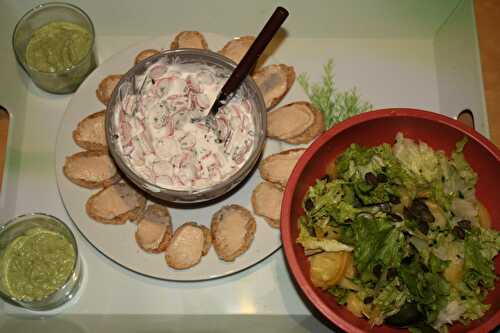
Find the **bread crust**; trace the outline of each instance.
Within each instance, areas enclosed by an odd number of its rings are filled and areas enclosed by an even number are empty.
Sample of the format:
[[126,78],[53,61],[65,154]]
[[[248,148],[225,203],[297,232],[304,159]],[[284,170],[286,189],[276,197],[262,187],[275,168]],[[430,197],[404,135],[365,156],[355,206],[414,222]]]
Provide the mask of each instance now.
[[101,181],[94,181],[72,177],[74,176],[71,173],[70,167],[70,163],[77,160],[82,158],[93,157],[107,156],[110,160],[114,166],[114,163],[111,157],[104,151],[81,151],[70,156],[66,157],[65,163],[63,167],[63,172],[67,179],[68,179],[73,183],[82,187],[92,189],[110,186],[111,185],[119,181],[121,178],[115,165],[115,173],[110,177]]
[[175,36],[173,41],[171,42],[170,49],[175,49],[187,47],[183,45],[182,44],[181,38],[192,39],[196,39],[201,43],[202,47],[201,49],[208,49],[208,45],[205,38],[203,34],[197,31],[181,31]]
[[266,222],[272,227],[275,228],[279,228],[280,226],[280,220],[278,219],[274,219],[262,214],[264,213],[259,210],[259,200],[257,197],[259,193],[259,191],[261,191],[263,187],[268,186],[272,187],[277,190],[283,193],[282,189],[278,186],[272,183],[264,181],[258,184],[252,193],[252,195],[251,200],[254,213],[259,216],[263,217]]
[[259,166],[259,171],[262,178],[267,181],[277,185],[285,189],[290,174],[287,175],[283,175],[283,178],[275,178],[272,171],[269,169],[271,168],[270,164],[275,161],[292,154],[299,153],[301,154],[297,158],[296,163],[301,155],[305,150],[304,148],[295,148],[287,150],[268,156],[262,160]]
[[313,117],[312,123],[301,131],[300,134],[295,135],[292,137],[288,137],[280,136],[277,134],[271,133],[268,129],[267,136],[270,138],[277,139],[292,144],[303,144],[308,143],[324,131],[324,118],[322,112],[320,111],[309,102],[301,101],[293,102],[283,106],[276,110],[269,113],[268,116],[268,121],[271,114],[275,116],[274,112],[280,112],[280,109],[288,108],[292,106],[299,105],[307,106],[306,107],[311,113]]
[[[261,68],[256,71],[251,77],[257,82],[259,79],[259,77],[267,75],[267,72],[272,69],[277,68],[281,71],[285,72],[286,78],[286,88],[284,92],[279,96],[275,97],[269,102],[264,98],[266,102],[266,106],[267,110],[274,108],[286,95],[294,84],[296,76],[295,71],[293,66],[289,66],[284,64],[273,64]],[[265,93],[263,91],[262,93],[265,98]]]
[[288,139],[287,142],[293,144],[303,144],[308,143],[325,131],[325,127],[324,118],[324,114],[311,104],[312,109],[314,114],[314,122],[312,126],[311,126],[305,131],[302,134]]
[[[207,254],[209,250],[211,243],[211,238],[209,229],[204,226],[200,225],[195,222],[190,221],[183,224],[176,229],[165,251],[165,260],[168,266],[178,270],[187,269],[193,267],[198,264],[201,260],[201,258]],[[170,255],[169,250],[170,245],[174,243],[176,238],[179,235],[183,228],[188,227],[186,226],[190,226],[198,228],[202,230],[204,237],[204,242],[202,248],[199,259],[187,266],[179,262],[174,258]]]
[[157,248],[146,248],[138,236],[138,231],[134,235],[136,241],[140,248],[145,251],[151,253],[160,253],[165,251],[172,237],[173,231],[172,227],[171,216],[167,207],[156,204],[152,204],[147,206],[141,218],[137,223],[139,228],[140,223],[146,218],[149,213],[157,215],[157,217],[163,218],[162,222],[166,225],[166,229],[163,235],[162,239]]
[[111,219],[101,216],[96,212],[94,207],[95,201],[99,200],[100,195],[105,191],[110,190],[113,186],[117,186],[121,187],[124,186],[131,187],[124,182],[119,182],[121,183],[116,183],[108,187],[102,189],[98,192],[92,195],[87,201],[85,206],[88,216],[94,220],[101,223],[106,224],[124,224],[129,220],[133,222],[141,218],[146,205],[146,198],[141,194],[134,189],[132,189],[135,193],[135,195],[138,195],[139,205],[128,211],[112,218]]
[[230,59],[236,63],[239,63],[247,51],[255,40],[255,36],[246,35],[248,36],[243,36],[234,38],[226,43],[222,49],[218,51],[218,53]]
[[118,83],[122,76],[121,74],[112,74],[107,76],[100,82],[96,91],[96,97],[97,97],[99,101],[105,105],[107,105],[111,98],[114,89]]
[[142,51],[137,54],[134,60],[134,65],[135,65],[144,60],[152,56],[156,55],[160,53],[161,52],[155,49],[147,49]]
[[[256,223],[252,214],[245,208],[239,205],[233,204],[228,206],[223,207],[213,215],[211,225],[211,230],[214,248],[217,254],[220,259],[228,262],[233,261],[248,250],[253,241],[256,230]],[[236,211],[244,217],[248,221],[245,225],[245,233],[243,241],[239,248],[235,251],[231,253],[226,252],[224,240],[219,237],[220,229],[223,222],[224,215],[231,210]]]
[[[85,125],[88,121],[93,121],[98,118],[102,118],[103,124],[105,120],[105,110],[100,111],[90,115],[81,120],[77,125],[74,131],[73,129],[72,136],[74,141],[77,145],[86,150],[93,151],[107,151],[108,147],[106,142],[105,144],[96,141],[86,140],[83,137],[83,133]],[[104,139],[105,137],[105,133],[103,133]],[[105,127],[103,125],[103,130]]]

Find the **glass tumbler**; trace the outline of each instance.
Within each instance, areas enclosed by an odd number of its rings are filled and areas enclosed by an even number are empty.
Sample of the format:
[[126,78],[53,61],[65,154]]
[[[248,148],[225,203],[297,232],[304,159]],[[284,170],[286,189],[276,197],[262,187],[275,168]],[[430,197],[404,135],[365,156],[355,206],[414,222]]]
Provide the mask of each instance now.
[[[13,48],[17,60],[38,87],[50,93],[62,94],[74,92],[85,78],[96,66],[94,50],[95,38],[95,34],[93,25],[87,14],[79,8],[73,5],[64,3],[53,2],[39,5],[30,10],[20,19],[15,28],[12,39]],[[29,65],[26,60],[26,51],[30,40],[37,29],[51,22],[62,22],[69,22],[78,25],[86,30],[90,33],[91,39],[90,47],[87,53],[79,63],[55,72],[46,72],[38,70]]]
[[[71,230],[60,220],[53,216],[41,213],[34,213],[19,216],[0,226],[0,297],[10,303],[27,309],[39,311],[50,310],[62,305],[72,299],[76,294],[80,286],[82,279],[82,265],[75,238]],[[75,260],[70,272],[65,281],[60,287],[51,293],[40,299],[29,301],[17,298],[11,294],[10,289],[6,285],[7,278],[4,275],[8,274],[7,265],[15,265],[12,261],[6,254],[8,247],[19,237],[25,235],[29,230],[34,228],[40,228],[51,233],[54,233],[65,238],[70,243],[74,250],[75,256]],[[33,271],[29,271],[25,274],[29,274],[32,280],[37,281]],[[9,264],[6,262],[11,261]]]

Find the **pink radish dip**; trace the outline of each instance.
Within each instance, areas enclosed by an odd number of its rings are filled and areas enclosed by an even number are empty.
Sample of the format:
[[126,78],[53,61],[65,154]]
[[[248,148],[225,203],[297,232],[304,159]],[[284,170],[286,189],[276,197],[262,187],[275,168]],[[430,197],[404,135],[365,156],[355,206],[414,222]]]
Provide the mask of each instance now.
[[114,136],[118,141],[118,148],[126,163],[135,173],[151,183],[163,188],[175,190],[197,190],[209,187],[226,179],[238,171],[251,154],[255,141],[255,126],[252,115],[252,104],[238,93],[217,113],[216,118],[218,133],[207,127],[204,121],[191,121],[207,114],[218,93],[231,73],[227,70],[207,64],[168,64],[158,63],[151,66],[144,75],[136,76],[137,94],[127,93],[117,105],[114,121],[118,131]]

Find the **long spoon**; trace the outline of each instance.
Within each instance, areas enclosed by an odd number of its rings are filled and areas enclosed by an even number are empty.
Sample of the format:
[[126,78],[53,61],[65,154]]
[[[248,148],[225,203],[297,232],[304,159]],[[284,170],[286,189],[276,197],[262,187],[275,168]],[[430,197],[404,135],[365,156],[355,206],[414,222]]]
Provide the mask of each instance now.
[[225,83],[211,107],[206,117],[199,119],[205,121],[208,127],[216,130],[215,116],[219,109],[229,101],[240,85],[250,72],[253,67],[266,47],[272,39],[290,13],[284,8],[278,6],[257,37]]

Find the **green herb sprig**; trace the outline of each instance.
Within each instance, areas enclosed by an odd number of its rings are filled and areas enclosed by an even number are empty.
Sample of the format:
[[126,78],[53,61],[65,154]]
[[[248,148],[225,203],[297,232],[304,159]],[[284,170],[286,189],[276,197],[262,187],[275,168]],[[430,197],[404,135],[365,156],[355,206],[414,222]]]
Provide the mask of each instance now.
[[298,82],[304,90],[313,105],[323,112],[325,119],[325,129],[328,129],[336,123],[358,114],[371,110],[373,106],[369,103],[361,100],[359,93],[355,87],[347,91],[341,91],[336,89],[334,80],[333,61],[331,58],[324,66],[324,72],[321,83],[311,83],[307,74],[303,73],[298,76]]

